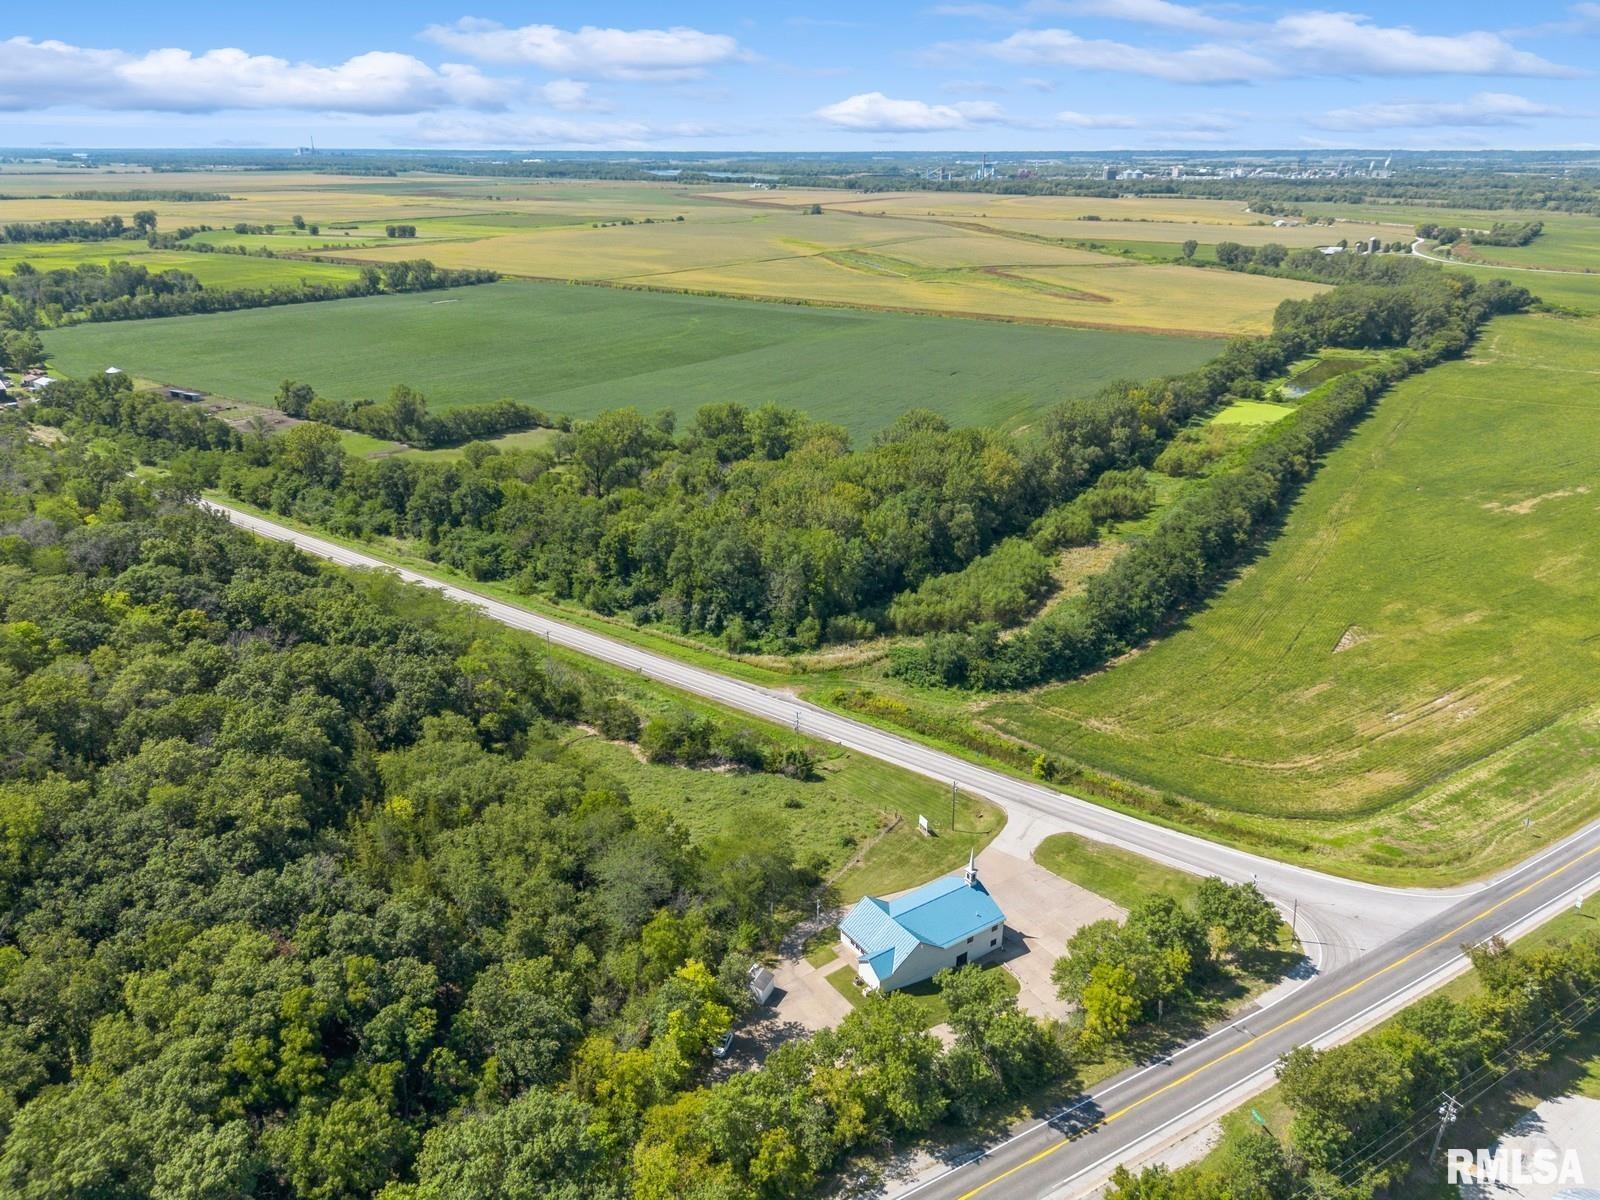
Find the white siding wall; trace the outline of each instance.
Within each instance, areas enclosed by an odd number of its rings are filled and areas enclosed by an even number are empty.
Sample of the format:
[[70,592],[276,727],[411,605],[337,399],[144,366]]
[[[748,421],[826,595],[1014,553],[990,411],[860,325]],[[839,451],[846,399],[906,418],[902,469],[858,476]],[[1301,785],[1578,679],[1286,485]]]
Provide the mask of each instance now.
[[1000,950],[1004,928],[991,933],[986,929],[975,936],[970,944],[963,942],[944,950],[922,943],[881,986],[885,991],[903,987],[928,979],[941,970],[955,967],[958,956],[965,952],[969,964]]

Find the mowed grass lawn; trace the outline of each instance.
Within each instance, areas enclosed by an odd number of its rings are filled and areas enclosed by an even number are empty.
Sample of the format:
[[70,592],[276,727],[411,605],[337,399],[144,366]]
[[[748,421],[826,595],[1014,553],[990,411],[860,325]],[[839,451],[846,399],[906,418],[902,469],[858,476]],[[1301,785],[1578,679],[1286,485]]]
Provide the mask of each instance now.
[[1192,368],[1218,352],[1212,340],[784,306],[593,287],[510,282],[438,292],[67,328],[45,335],[53,366],[70,375],[91,374],[113,363],[137,375],[267,404],[283,378],[301,379],[332,398],[379,398],[400,381],[421,388],[436,408],[512,397],[579,418],[626,405],[687,415],[703,404],[731,400],[754,406],[773,401],[843,425],[857,438],[883,427],[908,407],[928,407],[958,424],[1019,424],[1062,398],[1091,394],[1112,378],[1143,378]]
[[1394,881],[1477,874],[1529,852],[1600,810],[1600,541],[1600,320],[1527,315],[1493,321],[1470,356],[1401,383],[1323,467],[1265,550],[1183,627],[1098,676],[992,705],[986,718],[1039,746],[1169,794],[1179,821],[1189,798],[1238,836],[1317,865]]

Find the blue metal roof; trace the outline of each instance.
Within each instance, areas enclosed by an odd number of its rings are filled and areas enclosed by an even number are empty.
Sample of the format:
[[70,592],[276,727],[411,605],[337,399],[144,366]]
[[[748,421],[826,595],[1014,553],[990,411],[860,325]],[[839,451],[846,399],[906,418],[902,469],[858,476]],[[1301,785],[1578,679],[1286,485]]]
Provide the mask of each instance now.
[[1003,921],[1003,914],[982,883],[975,878],[969,883],[963,875],[953,875],[932,882],[888,902],[889,916],[923,942],[942,947],[949,947],[982,929]]
[[963,873],[937,879],[902,896],[886,901],[867,896],[857,903],[842,921],[839,929],[861,948],[878,979],[884,979],[902,964],[920,942],[946,949],[1004,920],[1003,913],[978,879],[969,882]]
[[[919,943],[915,935],[891,917],[885,902],[872,897],[865,897],[857,903],[840,923],[840,931],[863,950],[862,958],[868,961],[880,980],[886,977],[914,951]],[[887,954],[887,963],[880,961]]]

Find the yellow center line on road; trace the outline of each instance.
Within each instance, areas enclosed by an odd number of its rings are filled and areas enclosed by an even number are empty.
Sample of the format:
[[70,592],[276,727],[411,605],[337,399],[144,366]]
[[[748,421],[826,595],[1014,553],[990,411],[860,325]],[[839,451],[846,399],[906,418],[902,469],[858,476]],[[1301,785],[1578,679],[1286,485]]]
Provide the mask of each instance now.
[[[1173,1089],[1179,1087],[1266,1039],[1311,1016],[1325,1007],[1345,998],[1502,909],[1548,881],[1578,866],[1600,852],[1600,846],[1596,846],[1572,861],[1543,875],[1429,942],[1312,1006],[1201,1065],[1145,1096],[1109,1113],[1099,1121],[1078,1132],[1077,1137],[1100,1129]],[[1072,1144],[1077,1136],[1065,1138],[1006,1171],[960,1195],[956,1200],[970,1200],[1008,1178],[1036,1164]]]

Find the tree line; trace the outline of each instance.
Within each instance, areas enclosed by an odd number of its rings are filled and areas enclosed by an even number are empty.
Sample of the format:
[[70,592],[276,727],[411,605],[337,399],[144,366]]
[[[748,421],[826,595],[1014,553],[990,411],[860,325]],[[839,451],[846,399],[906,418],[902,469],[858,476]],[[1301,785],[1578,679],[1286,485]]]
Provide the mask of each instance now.
[[74,241],[97,241],[131,237],[144,237],[156,228],[156,213],[145,210],[133,214],[131,225],[118,215],[89,219],[61,218],[29,222],[12,222],[0,227],[0,241],[16,243],[40,243]]
[[0,325],[17,329],[49,327],[70,323],[71,318],[107,301],[133,298],[145,295],[167,295],[200,291],[202,286],[193,274],[173,269],[153,273],[145,265],[116,260],[107,264],[85,263],[41,271],[27,260],[17,263],[9,275],[0,275]]
[[41,271],[28,261],[19,262],[9,275],[0,275],[0,329],[33,330],[81,322],[104,322],[201,313],[233,311],[261,307],[434,290],[494,282],[501,277],[495,271],[440,269],[428,260],[418,259],[365,267],[356,278],[342,282],[318,282],[307,279],[268,288],[206,288],[193,273],[175,269],[153,272],[143,265],[121,261],[105,264],[87,263]]
[[1093,670],[1156,632],[1172,616],[1199,599],[1275,521],[1284,504],[1314,472],[1320,460],[1395,381],[1463,352],[1484,320],[1526,307],[1533,300],[1526,290],[1498,279],[1480,285],[1468,277],[1429,270],[1405,270],[1400,284],[1348,283],[1306,300],[1284,302],[1276,312],[1273,336],[1256,345],[1257,354],[1281,368],[1319,347],[1404,348],[1383,361],[1340,377],[1262,435],[1239,468],[1203,481],[1172,506],[1148,535],[1133,543],[1107,570],[1089,580],[1083,592],[1060,604],[1021,631],[1002,639],[996,625],[928,636],[921,644],[893,649],[890,672],[921,684],[1011,689]]
[[148,291],[129,296],[118,296],[89,305],[82,319],[93,323],[207,313],[356,298],[383,294],[427,291],[497,282],[499,274],[491,270],[438,268],[427,259],[417,259],[364,268],[356,278],[342,282],[305,280],[264,288],[197,288],[192,290],[163,292]]
[[429,412],[424,395],[405,384],[394,385],[386,402],[363,400],[349,402],[318,396],[310,385],[285,378],[276,396],[276,407],[293,418],[309,420],[423,448],[437,448],[492,438],[507,433],[555,425],[547,414],[531,405],[509,399],[483,404],[453,407],[439,414]]
[[157,189],[130,188],[126,189],[110,189],[80,190],[67,193],[64,198],[74,200],[142,202],[197,203],[221,202],[235,199],[231,195],[217,192],[182,189]]

